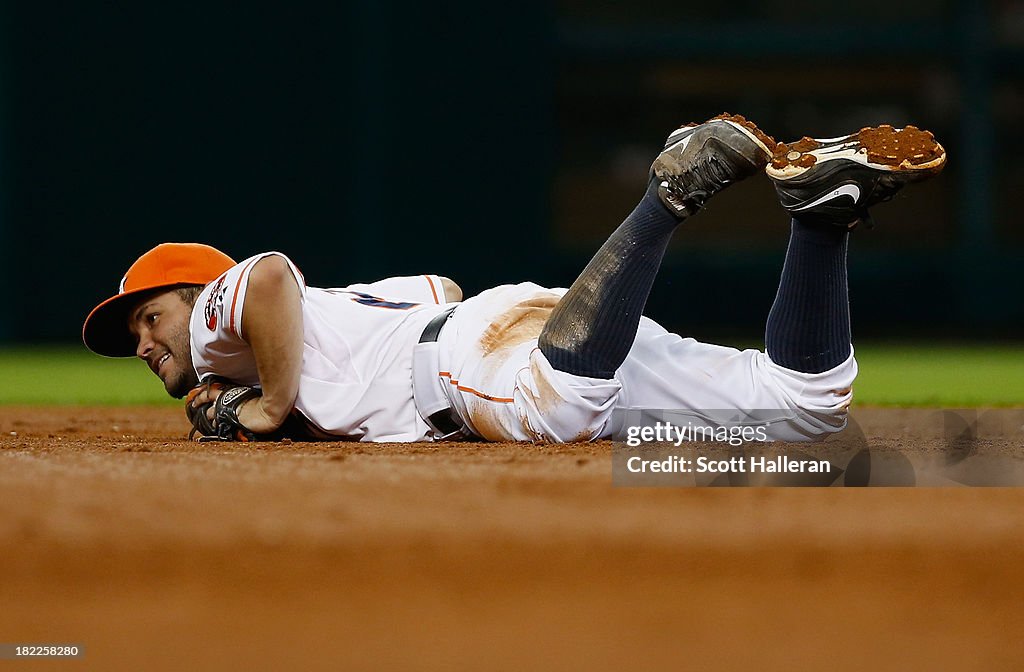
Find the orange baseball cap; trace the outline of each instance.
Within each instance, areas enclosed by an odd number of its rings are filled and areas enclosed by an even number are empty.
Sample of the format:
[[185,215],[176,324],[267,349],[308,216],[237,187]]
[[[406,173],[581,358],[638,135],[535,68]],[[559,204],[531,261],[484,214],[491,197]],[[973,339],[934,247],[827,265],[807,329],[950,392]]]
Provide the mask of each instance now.
[[134,262],[121,281],[118,294],[104,301],[91,311],[83,326],[83,341],[88,348],[98,354],[110,357],[129,357],[135,355],[136,347],[135,339],[128,327],[129,311],[140,294],[148,291],[190,285],[206,285],[237,264],[234,260],[213,247],[196,243],[164,243],[145,253]]

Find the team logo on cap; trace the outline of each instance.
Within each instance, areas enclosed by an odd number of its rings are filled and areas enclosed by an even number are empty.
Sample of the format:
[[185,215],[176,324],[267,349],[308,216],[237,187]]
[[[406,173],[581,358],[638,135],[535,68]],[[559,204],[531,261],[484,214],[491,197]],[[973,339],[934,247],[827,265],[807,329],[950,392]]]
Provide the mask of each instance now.
[[223,304],[226,293],[226,287],[223,286],[227,275],[222,275],[213,286],[209,297],[205,305],[204,314],[206,325],[210,331],[215,331],[218,323],[219,316],[223,311]]

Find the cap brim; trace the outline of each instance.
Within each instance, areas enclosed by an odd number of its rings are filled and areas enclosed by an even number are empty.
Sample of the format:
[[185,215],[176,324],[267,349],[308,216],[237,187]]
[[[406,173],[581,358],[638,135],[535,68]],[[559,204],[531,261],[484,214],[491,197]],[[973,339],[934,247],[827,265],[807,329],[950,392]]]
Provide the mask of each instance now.
[[187,286],[188,283],[156,287],[142,288],[116,295],[99,304],[88,316],[83,326],[82,339],[87,348],[99,355],[110,357],[132,357],[136,355],[137,346],[135,337],[128,328],[129,313],[141,297],[148,293]]

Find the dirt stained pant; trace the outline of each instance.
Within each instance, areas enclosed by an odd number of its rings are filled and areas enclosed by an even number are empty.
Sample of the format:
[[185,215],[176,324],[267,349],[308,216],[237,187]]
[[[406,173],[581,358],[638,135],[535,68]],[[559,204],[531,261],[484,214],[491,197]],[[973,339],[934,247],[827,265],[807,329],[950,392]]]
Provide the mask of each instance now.
[[779,367],[763,352],[708,344],[673,334],[646,317],[641,319],[636,339],[627,357],[612,379],[589,378],[555,370],[537,347],[537,336],[564,289],[547,289],[531,283],[495,287],[461,303],[437,339],[440,353],[437,383],[464,421],[478,436],[495,441],[571,442],[616,437],[630,411],[674,411],[722,425],[721,412],[732,410],[750,411],[772,440],[797,441],[816,440],[845,428],[857,366],[853,355],[834,369],[813,375]]

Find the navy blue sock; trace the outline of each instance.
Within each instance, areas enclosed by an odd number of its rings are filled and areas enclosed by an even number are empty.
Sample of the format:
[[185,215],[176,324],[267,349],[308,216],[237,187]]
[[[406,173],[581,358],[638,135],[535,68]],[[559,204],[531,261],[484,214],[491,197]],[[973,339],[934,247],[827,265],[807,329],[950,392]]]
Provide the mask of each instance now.
[[540,350],[555,369],[578,375],[610,379],[625,359],[636,337],[639,321],[671,236],[680,220],[664,206],[658,196],[658,182],[652,179],[645,195],[635,209],[601,247],[558,304],[547,321],[539,338]]
[[824,372],[844,362],[851,354],[851,337],[846,258],[849,232],[844,228],[828,224],[805,224],[794,218],[778,291],[767,321],[765,341],[767,353],[773,362],[788,369],[806,373]]

